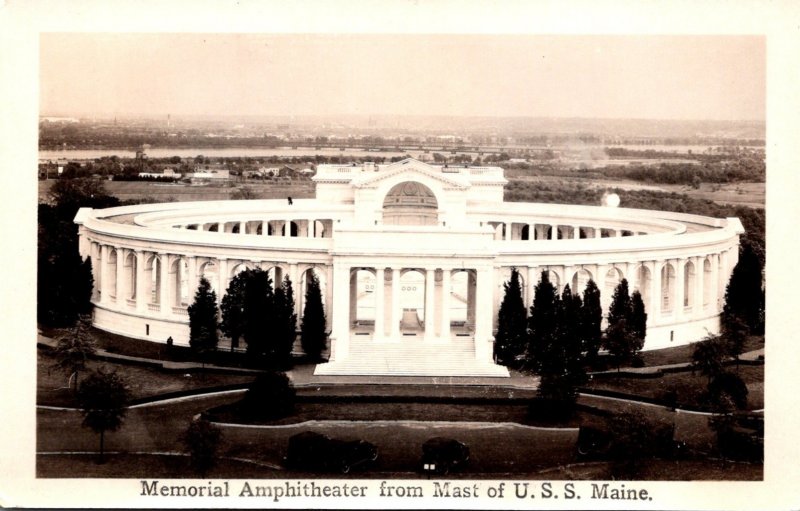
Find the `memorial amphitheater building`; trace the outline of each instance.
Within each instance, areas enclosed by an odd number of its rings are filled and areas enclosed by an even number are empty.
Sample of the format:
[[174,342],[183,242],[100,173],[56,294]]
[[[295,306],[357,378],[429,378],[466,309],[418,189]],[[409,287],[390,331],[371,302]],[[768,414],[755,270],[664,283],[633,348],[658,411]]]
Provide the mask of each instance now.
[[493,339],[499,306],[512,268],[519,269],[527,306],[543,270],[560,290],[567,284],[580,293],[590,278],[599,285],[606,311],[615,286],[623,278],[641,292],[648,315],[645,350],[689,343],[717,331],[725,288],[737,258],[742,225],[737,218],[720,219],[686,214],[597,206],[575,206],[502,201],[506,180],[500,167],[435,166],[409,159],[389,164],[320,165],[315,176],[316,199],[221,201],[150,204],[95,210],[82,208],[77,215],[81,255],[92,257],[94,273],[94,325],[101,329],[139,339],[189,344],[188,309],[201,276],[207,278],[221,300],[230,279],[243,269],[258,267],[268,270],[277,283],[286,275],[294,283],[298,316],[302,315],[305,285],[312,271],[320,280],[330,336],[330,362],[317,365],[316,374],[354,375],[508,376],[507,370],[493,362]]

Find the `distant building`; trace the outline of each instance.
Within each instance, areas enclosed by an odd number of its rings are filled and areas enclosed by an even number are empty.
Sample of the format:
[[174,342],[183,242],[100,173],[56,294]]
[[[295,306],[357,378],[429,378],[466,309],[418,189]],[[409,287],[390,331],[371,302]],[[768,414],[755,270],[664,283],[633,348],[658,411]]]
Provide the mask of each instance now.
[[171,168],[166,168],[159,172],[142,172],[138,173],[138,177],[161,178],[171,178],[180,179],[183,175]]
[[200,170],[197,170],[194,172],[186,175],[193,181],[210,180],[226,180],[230,179],[230,171],[227,169],[204,169]]

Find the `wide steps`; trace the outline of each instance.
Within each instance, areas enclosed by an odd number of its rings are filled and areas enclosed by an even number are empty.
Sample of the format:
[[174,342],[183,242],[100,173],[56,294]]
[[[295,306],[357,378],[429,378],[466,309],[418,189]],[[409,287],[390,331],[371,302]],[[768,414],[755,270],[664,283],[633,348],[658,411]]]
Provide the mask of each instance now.
[[503,367],[488,363],[476,361],[474,353],[474,343],[472,338],[455,337],[448,343],[423,341],[422,337],[407,336],[396,342],[374,342],[370,339],[362,339],[351,337],[349,354],[347,359],[316,366],[315,375],[373,375],[396,376],[466,376],[509,377],[508,371]]

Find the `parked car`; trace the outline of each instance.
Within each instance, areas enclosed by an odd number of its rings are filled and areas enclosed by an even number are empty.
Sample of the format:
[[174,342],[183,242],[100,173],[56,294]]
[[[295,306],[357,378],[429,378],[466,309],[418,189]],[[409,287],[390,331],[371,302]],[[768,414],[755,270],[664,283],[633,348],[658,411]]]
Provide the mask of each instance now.
[[326,435],[309,431],[293,435],[289,440],[287,452],[284,463],[287,468],[317,472],[339,472],[345,474],[349,473],[353,468],[362,467],[376,460],[378,456],[377,448],[372,444],[363,440],[344,440],[331,438]]
[[462,469],[469,460],[470,454],[468,445],[454,439],[439,437],[434,437],[425,442],[422,447],[423,452],[421,462],[421,468],[424,473],[431,473],[439,475],[445,475],[452,471]]

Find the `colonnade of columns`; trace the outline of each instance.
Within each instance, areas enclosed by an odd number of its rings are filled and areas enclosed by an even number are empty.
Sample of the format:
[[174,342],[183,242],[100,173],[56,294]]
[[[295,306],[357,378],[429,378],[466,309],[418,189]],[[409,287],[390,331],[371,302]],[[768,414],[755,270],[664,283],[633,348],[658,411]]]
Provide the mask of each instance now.
[[[486,265],[466,269],[440,266],[416,267],[388,266],[369,267],[355,266],[348,263],[334,262],[333,269],[334,292],[333,299],[335,310],[332,335],[333,359],[340,360],[347,358],[357,303],[357,288],[356,275],[359,270],[367,270],[375,275],[375,284],[373,289],[375,313],[372,334],[372,342],[400,342],[404,335],[422,334],[423,342],[450,342],[453,334],[451,327],[451,286],[454,273],[462,271],[467,272],[467,330],[471,329],[475,344],[476,359],[491,361],[492,297],[493,267]],[[402,274],[414,270],[424,275],[424,317],[421,329],[402,326],[403,312],[401,297]]]
[[598,226],[589,226],[578,224],[538,223],[490,221],[486,223],[495,229],[495,239],[508,241],[517,240],[539,240],[597,238],[630,236],[647,234],[644,232],[638,232],[627,229],[610,228]]
[[204,231],[284,237],[329,238],[332,230],[333,220],[329,219],[300,219],[289,218],[285,219],[275,219],[241,220],[223,222],[219,221],[212,222],[183,224],[174,226],[176,228]]
[[[627,280],[630,293],[637,289],[641,294],[648,316],[648,324],[662,324],[703,318],[720,313],[728,278],[739,257],[735,247],[718,253],[683,257],[598,264],[530,266],[518,269],[524,282],[523,297],[527,306],[531,306],[535,287],[539,282],[543,271],[549,272],[549,278],[560,294],[568,283],[572,292],[583,293],[586,282],[590,279],[594,280],[601,292],[601,303],[606,314],[610,305],[614,289],[623,278]],[[502,299],[504,278],[496,279],[494,311],[498,310]]]
[[[149,315],[161,318],[186,318],[188,305],[192,302],[201,277],[206,276],[209,280],[220,304],[235,270],[258,267],[272,272],[273,284],[278,287],[287,275],[295,288],[295,311],[301,318],[305,297],[305,289],[298,286],[307,283],[306,271],[315,271],[324,290],[323,305],[327,309],[332,300],[330,283],[332,276],[331,267],[306,264],[301,265],[306,269],[300,273],[301,264],[245,259],[210,257],[145,250],[90,242],[89,255],[91,255],[94,283],[92,300],[106,308],[133,311],[141,315]],[[210,274],[204,274],[212,267]]]

